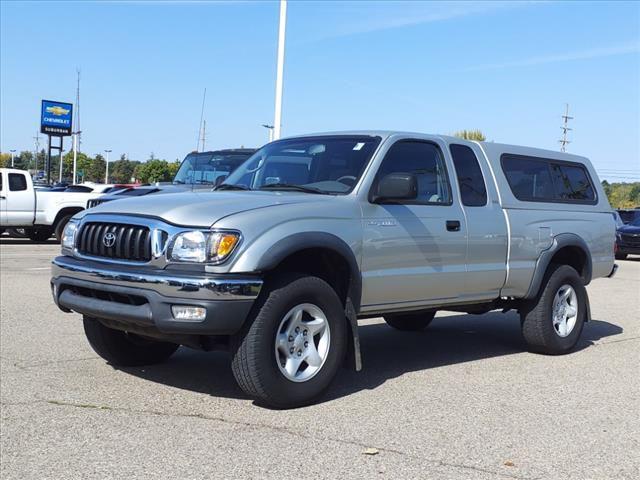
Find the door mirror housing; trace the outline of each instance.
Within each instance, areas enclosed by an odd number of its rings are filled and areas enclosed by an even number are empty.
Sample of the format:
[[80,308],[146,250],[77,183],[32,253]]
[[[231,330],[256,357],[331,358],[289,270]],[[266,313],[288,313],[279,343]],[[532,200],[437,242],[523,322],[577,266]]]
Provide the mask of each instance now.
[[378,182],[372,200],[373,203],[391,203],[406,200],[415,200],[418,195],[418,183],[415,175],[408,173],[391,173],[381,178]]

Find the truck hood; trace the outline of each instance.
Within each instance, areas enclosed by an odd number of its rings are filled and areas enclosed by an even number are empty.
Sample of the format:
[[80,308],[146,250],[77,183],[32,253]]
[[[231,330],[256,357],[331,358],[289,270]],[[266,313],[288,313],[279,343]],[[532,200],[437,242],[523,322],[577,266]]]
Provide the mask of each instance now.
[[160,218],[172,224],[186,226],[209,227],[224,217],[245,211],[280,205],[310,202],[316,202],[323,199],[330,201],[333,196],[290,192],[271,192],[253,191],[249,192],[233,191],[219,191],[217,192],[191,192],[169,193],[161,195],[150,195],[107,202],[85,211],[83,215],[100,214],[136,215]]

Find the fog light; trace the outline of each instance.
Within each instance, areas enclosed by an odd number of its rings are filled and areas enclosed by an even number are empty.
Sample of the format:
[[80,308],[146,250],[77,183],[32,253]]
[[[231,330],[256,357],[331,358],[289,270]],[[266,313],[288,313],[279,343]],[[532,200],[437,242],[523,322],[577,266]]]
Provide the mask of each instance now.
[[206,308],[193,306],[173,305],[172,308],[172,312],[175,319],[179,321],[191,321],[195,322],[202,321],[206,318]]

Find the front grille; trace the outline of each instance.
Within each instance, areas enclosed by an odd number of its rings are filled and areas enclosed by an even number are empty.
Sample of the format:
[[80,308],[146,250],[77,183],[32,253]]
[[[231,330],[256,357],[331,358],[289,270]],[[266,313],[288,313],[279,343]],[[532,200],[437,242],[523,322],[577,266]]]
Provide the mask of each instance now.
[[[145,226],[112,223],[88,222],[82,226],[76,241],[76,246],[80,254],[91,256],[133,261],[147,262],[151,260],[151,230]],[[114,235],[105,238],[109,233]]]
[[622,243],[633,246],[640,246],[640,234],[622,234],[621,237]]
[[96,198],[98,199],[91,199],[87,201],[87,209],[91,208],[111,200],[112,199],[102,199]]

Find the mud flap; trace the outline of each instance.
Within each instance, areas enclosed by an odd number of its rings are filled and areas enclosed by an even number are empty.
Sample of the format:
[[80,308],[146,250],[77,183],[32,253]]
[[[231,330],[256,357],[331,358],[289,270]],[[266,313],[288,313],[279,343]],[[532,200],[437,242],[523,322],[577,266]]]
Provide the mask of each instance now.
[[348,349],[346,362],[350,368],[354,368],[355,371],[362,371],[362,365],[359,336],[356,311],[350,298],[347,298],[345,309],[345,316],[350,325],[349,335],[350,339],[348,345]]

